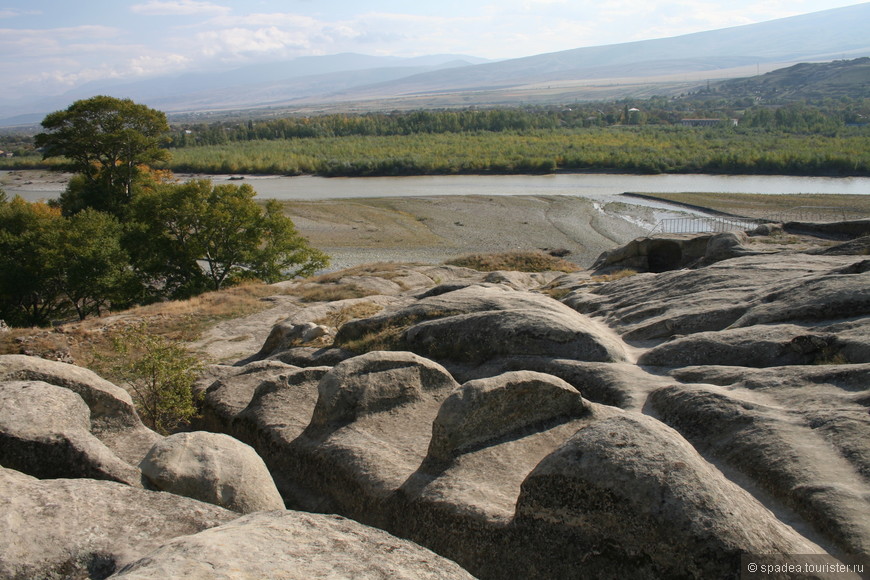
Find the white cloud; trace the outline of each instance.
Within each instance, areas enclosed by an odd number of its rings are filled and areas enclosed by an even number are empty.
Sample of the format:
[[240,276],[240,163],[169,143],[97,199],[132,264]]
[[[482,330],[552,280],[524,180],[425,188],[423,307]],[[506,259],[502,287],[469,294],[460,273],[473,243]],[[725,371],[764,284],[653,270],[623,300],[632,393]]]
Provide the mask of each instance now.
[[201,47],[201,53],[206,56],[222,58],[230,60],[252,54],[279,54],[291,49],[302,49],[310,47],[310,41],[305,35],[299,34],[273,26],[259,29],[233,28],[204,32],[197,35],[197,39]]
[[42,11],[34,10],[20,10],[16,9],[0,8],[0,19],[20,17],[23,16],[34,16],[39,15],[44,13]]
[[208,2],[192,0],[177,0],[171,1],[151,0],[143,4],[138,4],[131,6],[130,10],[134,13],[152,16],[190,16],[216,14],[228,14],[231,10],[227,7]]

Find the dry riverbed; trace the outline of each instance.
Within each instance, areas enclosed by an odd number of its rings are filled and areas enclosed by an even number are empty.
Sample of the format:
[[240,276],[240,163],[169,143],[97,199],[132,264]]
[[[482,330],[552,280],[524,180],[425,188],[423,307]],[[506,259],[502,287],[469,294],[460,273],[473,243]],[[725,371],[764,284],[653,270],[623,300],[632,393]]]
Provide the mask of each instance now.
[[651,208],[618,202],[604,204],[583,198],[562,196],[441,196],[435,197],[381,198],[313,201],[283,201],[287,213],[292,216],[299,230],[315,245],[333,256],[333,268],[342,268],[368,262],[391,261],[437,263],[464,254],[521,250],[568,251],[566,258],[582,266],[589,266],[601,252],[645,234],[654,227],[659,211]]

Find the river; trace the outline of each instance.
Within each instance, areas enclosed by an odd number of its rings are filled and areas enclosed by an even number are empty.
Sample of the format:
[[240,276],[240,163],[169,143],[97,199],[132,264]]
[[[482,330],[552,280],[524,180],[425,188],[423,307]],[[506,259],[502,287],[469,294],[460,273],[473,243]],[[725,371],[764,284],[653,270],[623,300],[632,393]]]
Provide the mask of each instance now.
[[[602,200],[627,192],[652,193],[683,192],[713,192],[779,194],[797,194],[806,193],[870,195],[870,178],[837,178],[778,176],[683,175],[558,174],[554,175],[481,175],[349,178],[327,178],[308,176],[246,176],[242,181],[228,175],[210,176],[215,183],[247,183],[253,186],[259,197],[286,200],[344,199],[366,197],[423,197],[443,195],[570,195]],[[53,175],[44,179],[45,172],[20,172],[0,171],[0,184],[9,196],[19,195],[30,201],[57,197],[65,188],[65,180]],[[194,176],[179,175],[183,180]]]
[[[354,178],[286,177],[246,177],[244,182],[252,184],[260,197],[286,200],[293,199],[329,199],[363,197],[416,197],[440,195],[568,195],[602,199],[628,192],[656,193],[677,192],[718,192],[780,194],[813,193],[870,194],[870,178],[832,178],[768,176],[666,175],[579,174],[558,174],[554,175],[476,175]],[[229,181],[231,176],[212,176],[215,182]]]

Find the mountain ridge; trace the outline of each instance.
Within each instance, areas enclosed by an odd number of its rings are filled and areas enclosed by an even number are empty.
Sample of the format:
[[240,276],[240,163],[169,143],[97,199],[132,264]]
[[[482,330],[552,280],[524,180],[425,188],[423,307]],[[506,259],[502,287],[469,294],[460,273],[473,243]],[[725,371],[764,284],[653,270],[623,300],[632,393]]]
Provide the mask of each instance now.
[[707,82],[749,76],[808,61],[822,61],[870,56],[870,39],[863,24],[870,21],[870,2],[753,24],[670,37],[580,48],[492,62],[465,55],[435,55],[411,58],[369,56],[350,53],[306,57],[274,63],[259,64],[228,71],[190,73],[131,83],[91,84],[51,99],[5,107],[9,118],[0,120],[0,125],[38,123],[47,112],[68,106],[69,102],[99,94],[127,97],[172,114],[279,108],[306,113],[325,111],[508,105],[533,102],[571,102],[575,100],[607,100],[626,97],[687,92]]

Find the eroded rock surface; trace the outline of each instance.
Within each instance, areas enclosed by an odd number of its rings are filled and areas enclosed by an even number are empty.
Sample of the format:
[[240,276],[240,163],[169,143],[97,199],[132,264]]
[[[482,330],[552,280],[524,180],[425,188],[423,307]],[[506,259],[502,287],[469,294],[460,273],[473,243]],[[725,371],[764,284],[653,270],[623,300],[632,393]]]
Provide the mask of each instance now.
[[74,365],[21,355],[0,355],[0,381],[40,381],[67,389],[79,395],[90,410],[90,431],[128,464],[136,465],[160,436],[143,425],[133,405],[132,399],[128,392],[104,379],[91,371]]
[[141,487],[141,475],[138,469],[123,461],[96,437],[91,432],[90,410],[79,395],[70,390],[39,381],[10,381],[0,383],[0,465],[40,478],[89,478],[110,480]]
[[143,558],[128,565],[112,578],[134,580],[180,578],[194,580],[282,578],[288,580],[351,578],[365,579],[448,580],[473,579],[471,575],[457,565],[419,546],[381,531],[338,516],[292,512],[262,512],[240,518],[227,524],[171,541]]
[[580,553],[573,555],[584,564],[568,561],[555,565],[568,577],[583,571],[593,576],[655,578],[689,575],[697,577],[730,577],[738,568],[741,553],[814,553],[819,549],[780,521],[747,492],[725,478],[719,470],[704,460],[679,433],[644,415],[625,414],[600,421],[580,430],[555,452],[545,458],[525,480],[517,509],[518,525],[525,525],[561,546],[570,545]]
[[244,514],[259,511],[283,509],[284,503],[263,461],[251,447],[227,435],[207,432],[192,432],[171,435],[156,444],[149,452],[140,464],[144,476],[150,485],[155,489],[189,497],[217,505]]
[[[870,309],[866,293],[869,268],[861,244],[811,245],[804,236],[796,249],[783,243],[784,229],[776,226],[750,232],[637,241],[608,255],[614,270],[636,259],[642,272],[587,272],[533,276],[502,272],[487,275],[445,270],[443,279],[427,267],[373,268],[379,279],[366,284],[364,269],[323,279],[324,285],[344,282],[382,295],[342,303],[299,305],[256,356],[266,360],[215,367],[205,400],[204,425],[248,443],[264,460],[288,508],[337,513],[423,545],[483,579],[589,577],[738,577],[741,553],[822,553],[870,556]],[[287,514],[256,514],[227,527],[173,542],[125,571],[131,575],[199,574],[244,562],[245,529],[279,563],[298,557],[298,544],[279,548],[299,522],[334,533],[331,524]],[[326,574],[346,570],[344,546],[322,540],[336,558],[322,563]],[[331,329],[311,344],[298,344],[308,322]],[[337,537],[371,537],[343,527]],[[222,546],[213,559],[203,553],[216,542]],[[866,234],[863,224],[842,239]]]
[[105,578],[121,567],[141,557],[173,538],[198,532],[234,520],[239,514],[218,507],[175,495],[144,490],[113,482],[84,479],[60,479],[40,480],[0,466],[0,567],[0,577],[18,580],[30,580],[36,578]]

